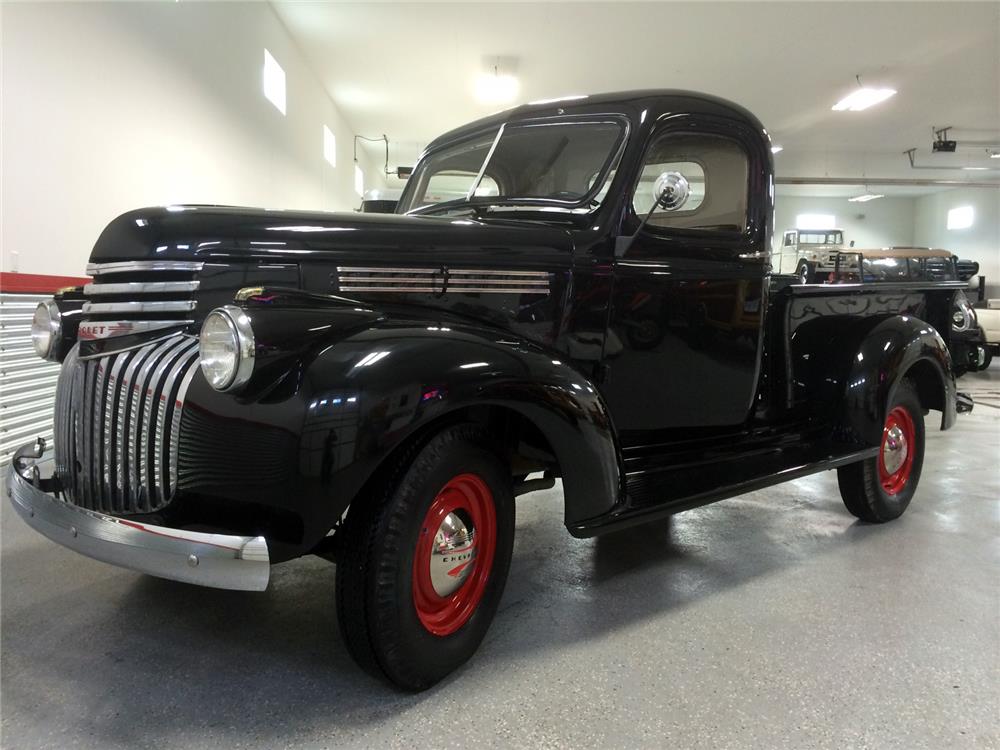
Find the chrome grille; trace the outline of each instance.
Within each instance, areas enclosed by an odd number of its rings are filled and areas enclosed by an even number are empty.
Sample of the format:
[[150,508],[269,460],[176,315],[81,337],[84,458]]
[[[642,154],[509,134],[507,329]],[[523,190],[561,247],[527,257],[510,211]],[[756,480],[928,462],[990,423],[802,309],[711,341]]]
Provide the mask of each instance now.
[[87,299],[82,308],[82,321],[79,336],[82,341],[109,338],[183,326],[193,323],[193,314],[197,303],[194,297],[201,283],[196,277],[204,264],[199,261],[125,261],[121,262],[92,263],[87,266],[87,272],[96,281],[83,287]]
[[177,462],[180,420],[188,386],[197,368],[198,340],[189,336],[177,336],[135,349],[90,360],[81,360],[75,346],[64,362],[57,387],[55,430],[56,472],[67,500],[75,505],[108,513],[149,513],[163,508],[170,500],[177,481]]

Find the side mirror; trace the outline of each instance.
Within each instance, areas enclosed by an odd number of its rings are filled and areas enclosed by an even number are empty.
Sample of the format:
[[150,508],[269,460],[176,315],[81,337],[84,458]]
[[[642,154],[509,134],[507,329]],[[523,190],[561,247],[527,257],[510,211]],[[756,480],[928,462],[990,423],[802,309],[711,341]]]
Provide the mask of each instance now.
[[661,173],[654,183],[653,192],[656,206],[667,211],[673,211],[678,210],[686,204],[690,194],[690,186],[688,181],[681,172],[670,171]]

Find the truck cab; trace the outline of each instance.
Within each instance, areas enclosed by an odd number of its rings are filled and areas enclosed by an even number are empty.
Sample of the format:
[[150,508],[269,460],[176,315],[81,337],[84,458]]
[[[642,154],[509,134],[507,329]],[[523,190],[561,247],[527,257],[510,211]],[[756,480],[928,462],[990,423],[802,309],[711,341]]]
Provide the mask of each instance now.
[[[715,97],[684,91],[645,90],[541,102],[501,112],[444,134],[426,147],[393,213],[319,213],[198,205],[139,208],[114,219],[96,241],[88,268],[94,283],[63,292],[37,309],[31,332],[39,355],[62,363],[55,408],[55,448],[38,441],[17,451],[7,493],[24,521],[59,544],[118,566],[199,585],[252,591],[267,587],[272,565],[311,553],[335,561],[337,615],[346,647],[363,668],[407,690],[426,689],[472,657],[497,611],[514,547],[516,497],[561,481],[564,525],[577,538],[603,534],[819,471],[836,470],[847,511],[870,523],[888,522],[904,512],[918,488],[927,413],[945,430],[970,403],[957,396],[947,337],[958,282],[902,280],[884,284],[798,285],[772,269],[773,166],[767,130],[748,110]],[[838,244],[830,232],[805,243],[796,229],[794,246]]]
[[796,276],[800,283],[812,283],[824,279],[835,270],[838,253],[844,249],[844,234],[842,229],[790,229],[783,233],[775,270],[778,274],[791,274]]

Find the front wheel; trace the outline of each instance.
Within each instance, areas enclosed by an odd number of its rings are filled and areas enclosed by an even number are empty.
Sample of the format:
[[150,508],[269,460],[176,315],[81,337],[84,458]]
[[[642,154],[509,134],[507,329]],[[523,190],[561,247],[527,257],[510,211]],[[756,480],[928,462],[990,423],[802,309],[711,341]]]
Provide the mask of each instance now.
[[903,380],[888,407],[878,455],[873,458],[838,468],[838,482],[843,501],[850,512],[860,519],[874,523],[882,523],[899,517],[907,508],[915,492],[921,472],[924,453],[924,433],[923,411],[914,385],[908,380]]
[[421,690],[431,686],[465,662],[477,649],[494,617],[506,580],[513,545],[514,501],[509,472],[491,448],[487,432],[471,423],[445,428],[417,452],[399,461],[377,496],[355,501],[339,534],[345,535],[336,575],[337,611],[340,628],[349,652],[362,667],[406,690]]

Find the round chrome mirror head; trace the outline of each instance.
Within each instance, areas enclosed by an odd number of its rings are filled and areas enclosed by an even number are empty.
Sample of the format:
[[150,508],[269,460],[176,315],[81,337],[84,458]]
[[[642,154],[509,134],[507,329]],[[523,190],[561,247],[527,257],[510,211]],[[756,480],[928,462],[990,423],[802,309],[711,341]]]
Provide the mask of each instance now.
[[667,211],[673,211],[678,210],[686,204],[690,194],[690,186],[688,181],[681,172],[669,171],[661,173],[654,183],[653,191],[655,200],[660,208]]

